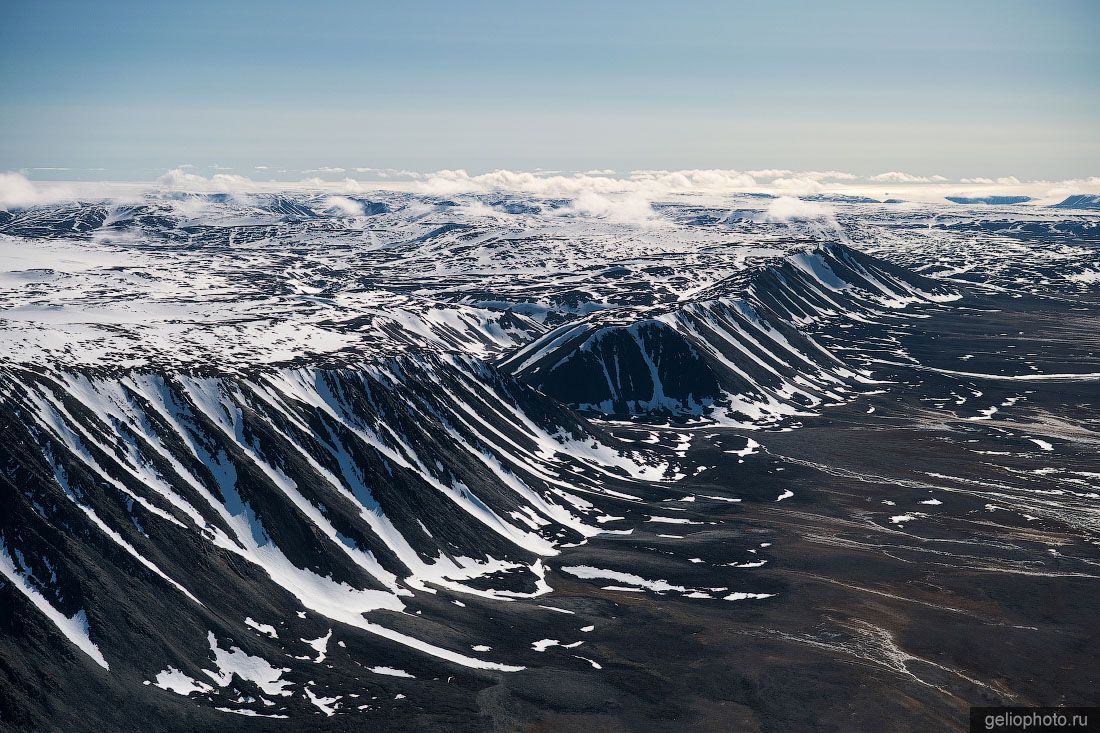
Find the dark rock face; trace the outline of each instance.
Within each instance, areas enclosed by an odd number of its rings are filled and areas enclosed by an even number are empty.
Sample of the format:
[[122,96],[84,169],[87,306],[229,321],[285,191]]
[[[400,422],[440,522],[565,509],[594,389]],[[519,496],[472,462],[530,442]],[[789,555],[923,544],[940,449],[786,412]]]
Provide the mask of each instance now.
[[591,333],[585,331],[566,341],[544,359],[548,364],[543,375],[540,365],[534,365],[523,375],[541,391],[578,407],[610,414],[681,413],[700,414],[705,406],[712,404],[721,397],[721,387],[712,369],[690,342],[674,328],[660,321],[651,320],[620,327],[608,326]]

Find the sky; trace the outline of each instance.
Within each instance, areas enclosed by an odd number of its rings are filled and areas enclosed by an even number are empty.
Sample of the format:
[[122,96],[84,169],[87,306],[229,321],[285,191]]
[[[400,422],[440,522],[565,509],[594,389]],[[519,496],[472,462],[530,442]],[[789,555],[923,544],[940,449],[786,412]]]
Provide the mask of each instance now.
[[32,180],[150,180],[180,166],[208,175],[225,170],[255,179],[296,178],[323,168],[526,170],[773,168],[850,171],[866,176],[897,170],[919,175],[1062,180],[1100,175],[1100,4],[1094,0],[923,2],[693,2],[505,1],[431,2],[156,2],[39,0],[5,4],[0,25],[0,171],[19,171]]

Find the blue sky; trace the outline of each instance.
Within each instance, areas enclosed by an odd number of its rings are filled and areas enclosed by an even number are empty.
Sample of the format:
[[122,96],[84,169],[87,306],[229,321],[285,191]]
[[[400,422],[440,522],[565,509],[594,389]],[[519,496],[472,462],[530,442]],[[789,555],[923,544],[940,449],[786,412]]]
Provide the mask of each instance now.
[[301,177],[300,171],[323,166],[435,169],[749,168],[842,169],[866,175],[896,169],[922,174],[1069,178],[1100,174],[1100,3],[1094,2],[708,2],[280,2],[38,2],[6,3],[0,33],[0,170],[26,169],[32,178],[100,178],[147,180],[185,162],[207,171],[218,165],[249,176]]

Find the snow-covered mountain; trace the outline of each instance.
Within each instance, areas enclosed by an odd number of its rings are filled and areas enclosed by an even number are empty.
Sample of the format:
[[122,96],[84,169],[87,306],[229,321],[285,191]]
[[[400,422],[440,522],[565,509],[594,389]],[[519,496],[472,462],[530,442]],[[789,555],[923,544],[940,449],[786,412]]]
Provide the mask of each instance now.
[[1058,203],[1052,205],[1053,208],[1075,209],[1096,210],[1100,209],[1100,194],[1080,194],[1067,197]]
[[518,349],[501,363],[531,385],[582,410],[610,415],[655,414],[704,416],[716,420],[751,423],[791,414],[829,402],[842,401],[851,387],[867,378],[817,343],[807,330],[830,318],[863,323],[916,302],[945,302],[958,297],[950,288],[875,260],[843,245],[832,243],[793,250],[784,256],[722,279],[678,302],[643,308],[603,310],[560,326]]
[[[76,724],[82,709],[99,725],[111,725],[111,708],[153,715],[159,726],[225,726],[224,718],[389,720],[411,697],[465,700],[492,681],[532,666],[552,646],[574,644],[539,630],[564,615],[551,599],[579,578],[602,578],[607,588],[725,603],[765,603],[780,587],[748,575],[716,587],[649,580],[640,573],[553,565],[566,552],[631,536],[642,524],[719,526],[720,521],[677,516],[685,482],[707,468],[694,454],[702,429],[781,430],[875,389],[877,363],[913,361],[899,341],[931,314],[957,307],[969,289],[1079,291],[1100,267],[1090,218],[1045,219],[1033,211],[1002,221],[947,207],[886,206],[870,200],[832,201],[829,219],[768,220],[766,199],[663,202],[632,222],[580,212],[570,202],[502,194],[440,198],[398,193],[337,197],[290,192],[278,195],[153,195],[130,202],[77,202],[0,212],[0,591],[3,712],[15,727]],[[704,501],[738,503],[740,486],[731,481]],[[1062,239],[1024,245],[1030,226],[1060,232]],[[573,655],[585,669],[603,669],[582,647]],[[732,455],[750,455],[756,442],[743,439]],[[61,685],[52,697],[37,686],[46,678]]]

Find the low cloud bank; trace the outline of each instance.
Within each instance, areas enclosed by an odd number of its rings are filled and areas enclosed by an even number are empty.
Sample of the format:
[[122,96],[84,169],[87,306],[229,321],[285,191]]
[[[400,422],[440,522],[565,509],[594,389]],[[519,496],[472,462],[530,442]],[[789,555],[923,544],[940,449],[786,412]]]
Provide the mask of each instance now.
[[72,198],[72,193],[66,186],[54,184],[41,184],[33,182],[20,173],[10,172],[0,172],[0,208],[14,208],[25,207],[56,202]]
[[648,198],[637,193],[614,196],[603,195],[592,191],[582,191],[573,202],[572,206],[564,210],[564,213],[571,213],[605,219],[611,221],[642,223],[656,219],[656,214]]
[[611,220],[642,222],[655,220],[652,202],[692,194],[719,196],[740,192],[765,193],[795,196],[823,193],[835,182],[855,180],[856,176],[840,171],[795,171],[780,169],[745,171],[728,169],[638,170],[617,178],[610,170],[599,170],[573,174],[520,172],[501,169],[474,176],[464,170],[443,170],[428,174],[412,185],[412,190],[428,195],[451,196],[497,192],[523,193],[542,197],[571,199],[573,203],[564,213],[583,214]]
[[832,208],[824,204],[784,196],[774,200],[763,214],[763,221],[774,223],[821,221],[835,223],[835,217]]
[[727,193],[741,191],[772,190],[794,194],[815,193],[825,190],[826,182],[855,180],[855,175],[839,171],[795,171],[776,169],[745,171],[730,169],[637,170],[622,177],[615,177],[612,171],[604,170],[569,175],[514,171],[499,169],[488,173],[473,175],[462,169],[439,171],[427,174],[414,185],[414,190],[431,195],[451,195],[497,191],[514,191],[550,197],[571,197],[584,192],[607,193],[634,193],[651,196],[696,192],[709,193]]
[[869,177],[868,180],[872,182],[899,183],[939,183],[946,182],[950,179],[940,175],[923,176],[911,174],[899,171],[889,171]]
[[362,204],[352,199],[342,196],[331,196],[326,199],[324,203],[325,208],[338,211],[344,215],[353,217],[363,215],[364,211]]
[[180,167],[168,171],[157,179],[155,183],[158,187],[168,190],[192,193],[210,193],[241,192],[255,189],[256,183],[247,177],[233,174],[215,174],[210,179],[197,174],[190,173]]
[[1036,204],[1055,203],[1070,195],[1100,193],[1100,176],[1058,181],[1020,179],[1014,176],[963,178],[953,182],[938,174],[927,175],[894,170],[864,177],[838,170],[728,169],[636,170],[620,174],[607,168],[582,172],[497,170],[476,175],[460,169],[420,173],[403,169],[329,166],[298,172],[304,176],[298,181],[274,180],[261,181],[228,172],[217,172],[208,177],[192,172],[193,166],[181,166],[166,172],[151,184],[91,182],[40,182],[29,180],[23,172],[0,173],[0,207],[15,208],[44,204],[78,197],[85,200],[130,199],[159,191],[238,194],[306,190],[335,196],[357,194],[382,189],[399,190],[444,197],[493,193],[513,193],[569,201],[559,212],[626,221],[655,221],[651,203],[698,195],[719,206],[717,198],[739,193],[765,194],[785,198],[836,194],[943,204],[948,197],[1030,196]]

